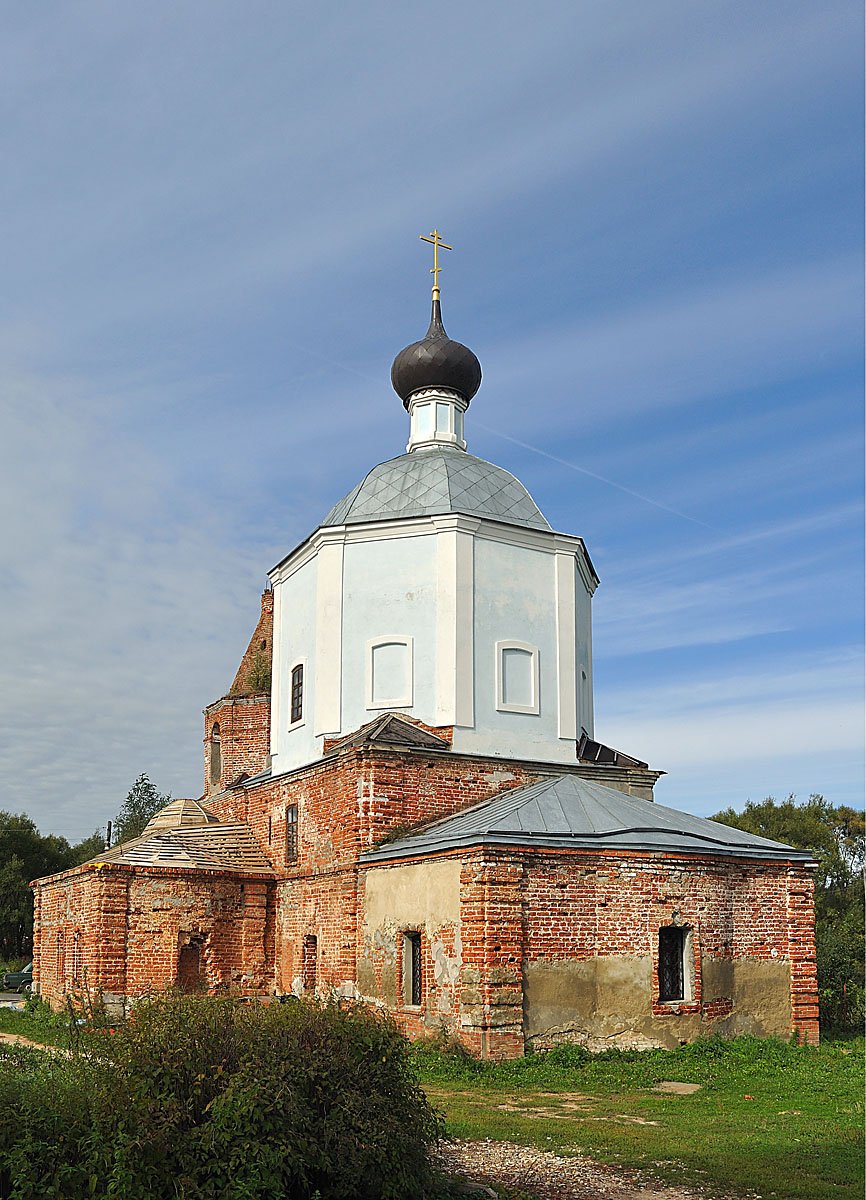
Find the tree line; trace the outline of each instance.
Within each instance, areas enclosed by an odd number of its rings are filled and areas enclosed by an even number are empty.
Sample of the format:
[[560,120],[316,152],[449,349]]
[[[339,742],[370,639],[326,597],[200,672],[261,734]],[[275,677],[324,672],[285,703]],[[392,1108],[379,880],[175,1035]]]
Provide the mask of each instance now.
[[833,806],[822,795],[814,794],[800,804],[792,794],[780,802],[771,797],[761,802],[749,802],[740,814],[729,807],[711,819],[801,849],[811,850],[818,865],[815,874],[816,944],[822,1028],[861,1030],[866,1010],[864,1003],[864,859],[866,855],[866,812],[847,806]]
[[[66,838],[52,834],[42,835],[30,816],[0,811],[0,956],[5,962],[31,956],[33,941],[33,896],[29,883],[34,879],[64,871],[81,864],[98,855],[106,848],[106,830],[100,829],[78,842],[70,843]],[[112,824],[112,844],[118,844],[139,836],[152,816],[170,801],[172,796],[160,794],[145,772],[136,779]]]

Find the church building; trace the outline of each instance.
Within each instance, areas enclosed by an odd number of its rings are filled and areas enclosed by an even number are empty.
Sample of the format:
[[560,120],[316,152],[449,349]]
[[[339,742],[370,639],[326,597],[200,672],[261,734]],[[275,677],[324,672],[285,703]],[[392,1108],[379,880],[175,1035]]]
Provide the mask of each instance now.
[[252,637],[228,692],[204,709],[204,788],[200,798],[171,801],[136,840],[115,846],[78,868],[36,881],[34,969],[37,991],[55,1007],[82,988],[100,993],[117,1015],[145,993],[170,987],[228,990],[253,997],[330,995],[387,1009],[411,1038],[443,1031],[483,1057],[504,1058],[569,1040],[588,1046],[673,1046],[709,1033],[818,1037],[812,862],[807,853],[654,803],[653,788],[661,772],[599,741],[593,711],[591,605],[599,580],[581,537],[553,530],[531,495],[510,472],[468,452],[469,407],[482,381],[476,354],[446,335],[435,285],[429,329],[395,358],[390,379],[409,417],[406,453],[373,467],[272,570]]

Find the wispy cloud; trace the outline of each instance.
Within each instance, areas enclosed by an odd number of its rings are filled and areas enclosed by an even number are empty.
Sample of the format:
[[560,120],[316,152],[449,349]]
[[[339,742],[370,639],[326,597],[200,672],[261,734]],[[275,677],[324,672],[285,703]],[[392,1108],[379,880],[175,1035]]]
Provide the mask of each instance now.
[[[89,0],[75,6],[20,6],[5,23],[0,62],[0,150],[6,163],[4,297],[0,310],[0,498],[5,516],[0,551],[2,807],[29,810],[45,827],[80,836],[112,814],[139,770],[178,795],[199,790],[201,707],[225,688],[253,625],[263,575],[369,467],[405,447],[405,417],[387,382],[391,356],[424,328],[427,265],[416,236],[436,222],[458,246],[448,264],[448,330],[480,352],[486,381],[468,416],[471,445],[517,472],[560,526],[585,535],[604,575],[596,632],[600,733],[704,786],[702,797],[786,763],[802,782],[814,778],[784,733],[810,714],[796,683],[758,694],[758,675],[785,676],[791,645],[826,652],[821,731],[834,745],[835,787],[852,790],[848,681],[832,691],[833,649],[856,638],[853,544],[860,497],[852,391],[859,384],[860,199],[859,20],[846,0],[710,10],[677,2],[542,4],[530,19],[516,3],[440,4],[434,42],[428,13],[375,2],[356,12],[251,4],[113,6]],[[753,730],[744,758],[717,753],[714,719],[728,735]],[[691,753],[676,758],[668,713],[690,731]]]
[[659,799],[704,812],[729,804],[736,806],[770,793],[785,795],[790,791],[833,791],[855,805],[861,799],[863,776],[862,749],[864,719],[862,656],[857,648],[845,654],[804,657],[800,665],[762,659],[751,672],[710,672],[627,687],[602,696],[603,710],[598,735],[628,752],[648,758],[652,766],[668,771],[671,777],[660,786]]

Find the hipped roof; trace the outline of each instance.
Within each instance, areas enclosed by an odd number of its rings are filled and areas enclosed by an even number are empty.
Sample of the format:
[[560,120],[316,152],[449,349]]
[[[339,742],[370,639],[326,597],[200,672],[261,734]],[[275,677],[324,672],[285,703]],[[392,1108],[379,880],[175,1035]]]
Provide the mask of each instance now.
[[556,849],[625,850],[757,858],[798,862],[811,860],[811,854],[713,821],[630,796],[577,775],[565,775],[509,790],[457,814],[431,824],[418,831],[367,851],[361,860],[368,863],[427,854],[485,844]]

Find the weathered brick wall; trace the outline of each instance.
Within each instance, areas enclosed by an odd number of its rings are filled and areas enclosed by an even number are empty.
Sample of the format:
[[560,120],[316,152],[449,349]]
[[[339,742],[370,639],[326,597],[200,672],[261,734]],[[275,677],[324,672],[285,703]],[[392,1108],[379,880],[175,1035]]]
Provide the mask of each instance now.
[[[723,1033],[798,1034],[811,1041],[818,1036],[811,872],[804,867],[742,859],[698,859],[617,854],[595,855],[522,854],[526,874],[524,968],[529,1006],[538,1004],[538,1019],[529,1023],[529,1037],[540,1046],[560,1040],[578,1040],[590,1044],[676,1044],[714,1028]],[[689,997],[678,1004],[658,1001],[658,929],[674,923],[688,930]],[[566,1020],[567,1005],[556,999],[564,988],[581,1000],[572,1020]]]
[[[396,752],[355,747],[252,788],[238,788],[207,799],[209,805],[223,820],[246,821],[274,867],[291,875],[319,874],[356,866],[359,855],[392,830],[453,814],[508,788],[535,781],[536,777],[519,764],[486,760],[453,759],[448,755]],[[298,806],[298,861],[290,865],[286,859],[286,807]]]
[[[409,1009],[400,995],[402,930],[417,928],[399,886],[400,873],[420,869],[424,860],[377,865],[373,872],[393,871],[393,921],[363,928],[366,870],[359,877],[358,983],[361,994],[393,1008],[400,1026],[413,1038],[443,1027],[481,1057],[502,1058],[522,1053],[526,1041],[539,1048],[573,1040],[597,1050],[606,1046],[674,1046],[710,1032],[789,1036],[792,1031],[813,1042],[818,1036],[811,879],[807,868],[752,860],[704,859],[658,855],[533,852],[489,849],[464,852],[460,858],[460,918],[456,929],[444,921],[427,923],[423,928],[424,996],[420,1009]],[[687,996],[676,1003],[659,999],[658,930],[674,922],[687,932]],[[442,968],[452,956],[459,969],[453,974]]]
[[[676,1044],[714,1028],[722,1032],[788,1033],[818,1038],[811,876],[804,867],[735,859],[695,859],[622,853],[474,850],[460,855],[459,918],[421,919],[395,911],[376,931],[365,926],[366,868],[359,866],[359,855],[390,831],[447,816],[509,788],[535,781],[539,765],[426,752],[351,746],[298,771],[251,788],[235,787],[207,799],[221,819],[247,822],[280,878],[276,884],[219,874],[169,870],[81,868],[38,885],[35,976],[53,1004],[83,979],[111,996],[134,995],[175,982],[182,945],[199,942],[206,984],[262,993],[318,989],[361,994],[395,1009],[399,1022],[412,1037],[444,1025],[480,1055],[502,1057],[522,1052],[525,1038],[539,1047],[570,1039],[590,1044]],[[658,998],[658,928],[673,923],[689,929],[690,994],[675,1006]],[[422,932],[424,1003],[416,1009],[400,1001],[404,928]],[[238,745],[254,745],[253,723],[264,711],[257,700],[227,699],[216,705],[227,746],[239,727]],[[287,856],[287,809],[297,807],[297,857]],[[304,946],[310,967],[310,938],[316,938],[315,980],[305,979]],[[267,753],[267,736],[262,725],[258,752]]]
[[[267,764],[270,747],[270,697],[263,696],[226,697],[209,706],[205,711],[204,759],[205,797],[212,796],[228,786],[242,774],[252,776],[263,770]],[[214,729],[218,724],[221,766],[218,779],[212,778],[211,764]]]
[[524,868],[519,855],[488,850],[468,854],[462,861],[461,880],[461,935],[463,946],[463,965],[460,977],[461,1040],[483,1058],[506,1058],[522,1054],[524,1048],[522,970],[524,954]]
[[244,992],[265,992],[273,989],[274,929],[273,882],[262,878],[170,869],[152,870],[108,865],[82,868],[38,883],[36,891],[39,916],[34,973],[42,996],[55,1007],[63,1003],[67,993],[88,989],[102,994],[117,1011],[127,999],[176,984],[180,948],[191,941],[201,946],[202,984],[212,989],[228,987]]
[[[356,952],[357,874],[353,869],[313,878],[293,879],[279,884],[276,929],[276,987],[279,992],[312,993],[323,995],[333,992],[350,997],[355,995]],[[315,937],[314,978],[304,978],[304,942]],[[311,949],[308,941],[308,965],[311,957]]]

